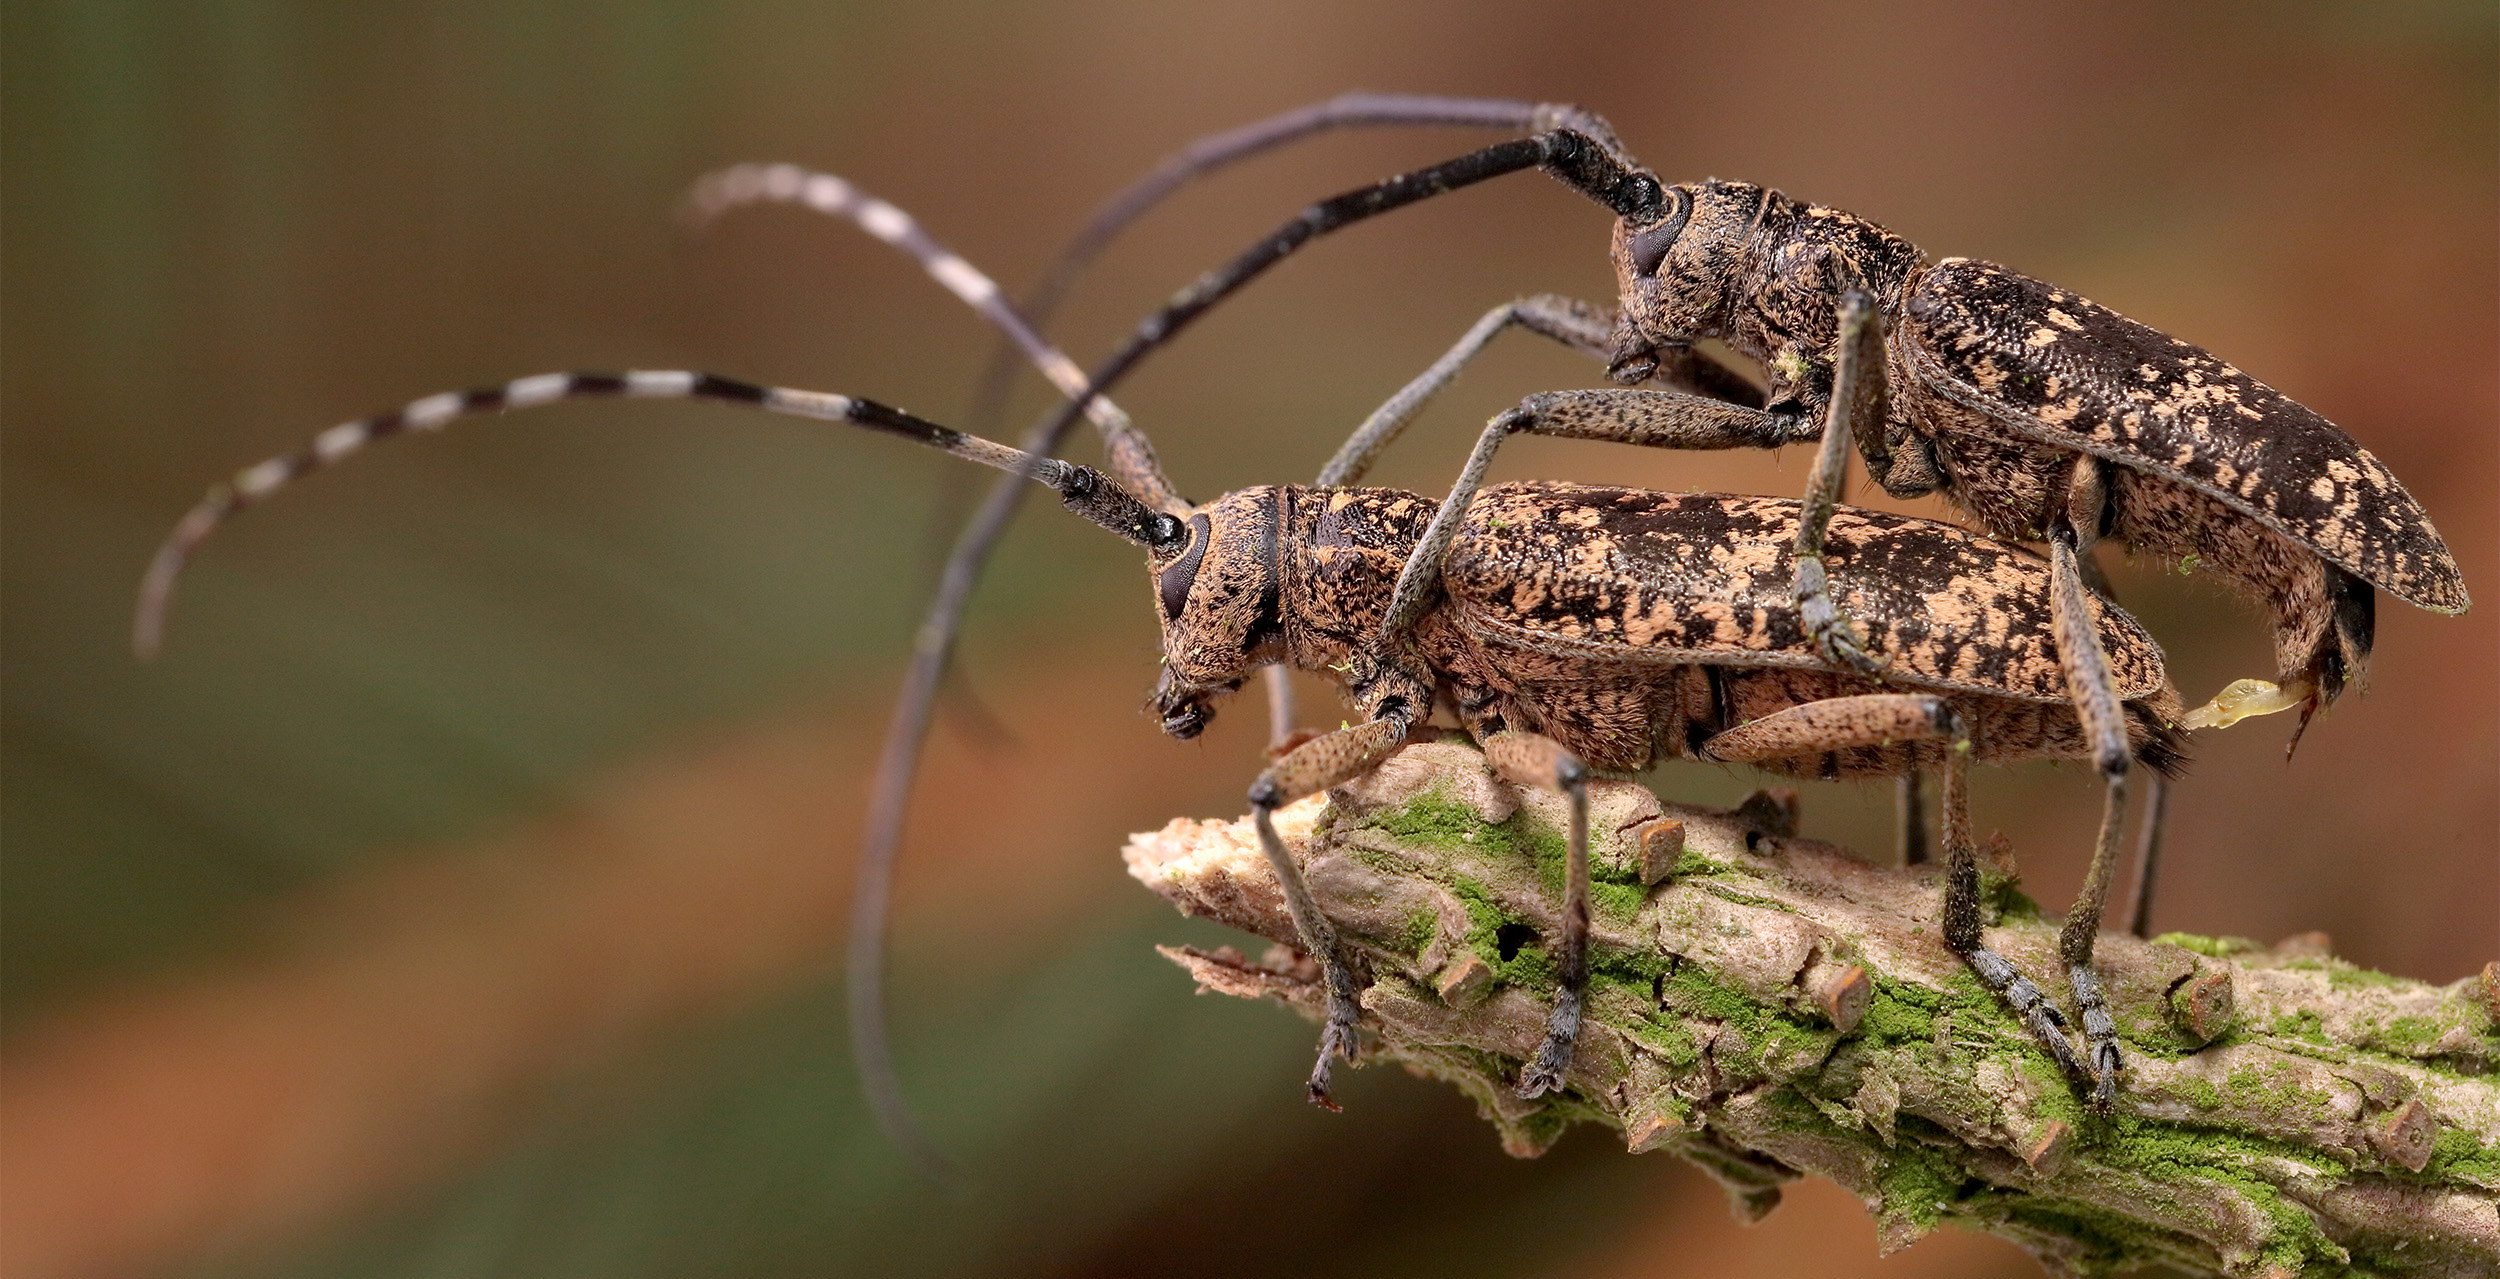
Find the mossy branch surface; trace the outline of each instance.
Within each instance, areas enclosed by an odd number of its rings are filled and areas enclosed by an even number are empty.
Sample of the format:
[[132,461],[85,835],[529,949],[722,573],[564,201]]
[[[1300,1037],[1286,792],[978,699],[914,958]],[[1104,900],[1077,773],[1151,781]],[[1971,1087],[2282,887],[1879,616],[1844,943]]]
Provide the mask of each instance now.
[[[2267,948],[2231,939],[2103,937],[2099,960],[2125,1043],[2124,1091],[2113,1115],[2089,1113],[2078,1089],[1942,945],[1938,872],[1883,866],[1793,835],[1779,803],[1751,803],[1733,812],[1668,806],[1634,783],[1601,782],[1592,793],[1595,978],[1567,1094],[1524,1102],[1510,1084],[1543,1032],[1562,874],[1561,797],[1500,783],[1470,746],[1412,746],[1368,778],[1279,814],[1322,903],[1370,965],[1365,1060],[1394,1060],[1473,1096],[1512,1154],[1538,1155],[1576,1122],[1618,1129],[1632,1151],[1673,1150],[1710,1171],[1748,1221],[1775,1208],[1782,1183],[1808,1174],[1830,1177],[1866,1202],[1888,1252],[1948,1221],[2015,1240],[2055,1272],[2090,1274],[2155,1263],[2222,1275],[2500,1275],[2500,964],[2444,988],[2364,970],[2333,958],[2314,936]],[[1131,873],[1183,910],[1283,944],[1294,938],[1281,896],[1248,823],[1180,820],[1129,845]],[[1316,1019],[1322,1001],[1309,960],[1283,945],[1256,961],[1231,950],[1166,949],[1206,990],[1280,1001]],[[1991,871],[2000,917],[1986,939],[2030,973],[2055,977],[2055,932],[1998,866]]]

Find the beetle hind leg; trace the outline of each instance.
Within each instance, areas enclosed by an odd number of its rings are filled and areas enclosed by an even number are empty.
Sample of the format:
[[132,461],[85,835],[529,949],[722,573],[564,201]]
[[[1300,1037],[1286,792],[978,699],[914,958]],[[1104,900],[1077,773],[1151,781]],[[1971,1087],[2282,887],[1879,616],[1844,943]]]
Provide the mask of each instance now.
[[[2127,778],[2131,757],[2126,722],[2107,659],[2088,607],[2077,528],[2097,527],[2090,521],[2071,518],[2051,533],[2052,609],[2061,666],[2095,766],[2105,780],[2104,809],[2085,882],[2060,931],[2060,953],[2068,968],[2090,1055],[2094,1105],[2104,1110],[2114,1101],[2122,1061],[2114,1019],[2106,1006],[2093,961],[2094,947],[2105,907],[2123,825]],[[2097,491],[2097,461],[2079,458],[2075,492]],[[2073,500],[2078,507],[2099,502],[2096,492],[2089,501]]]
[[1487,733],[1481,738],[1488,763],[1508,782],[1560,790],[1569,800],[1569,827],[1560,935],[1554,953],[1560,977],[1544,1038],[1534,1058],[1522,1069],[1515,1088],[1518,1096],[1531,1099],[1564,1088],[1564,1076],[1573,1058],[1588,983],[1588,940],[1590,929],[1590,876],[1588,856],[1588,768],[1577,756],[1548,737],[1529,732],[1506,730]]
[[2122,1062],[2114,1019],[2105,1002],[2093,958],[2094,943],[2103,911],[2123,825],[2126,792],[2124,773],[2108,777],[2102,820],[2086,882],[2059,935],[2061,957],[2067,964],[2091,1061],[2094,1107],[2106,1111],[2114,1101]]
[[1921,771],[1911,767],[1896,780],[1896,854],[1899,864],[1905,867],[1923,864],[1929,860],[1930,852],[1927,828],[1926,803]]
[[1984,915],[1980,879],[1968,815],[1967,754],[1956,745],[1948,754],[1942,773],[1942,827],[1948,862],[1943,928],[1945,944],[2012,1011],[2034,1038],[2070,1076],[2084,1076],[2088,1071],[2066,1037],[2066,1020],[2034,982],[2020,973],[2011,962],[1985,944],[1982,933]]
[[2158,876],[2168,797],[2168,782],[2158,770],[2150,770],[2146,810],[2141,822],[2137,848],[2137,876],[2130,901],[2128,932],[2139,939],[2151,936],[2150,913]]

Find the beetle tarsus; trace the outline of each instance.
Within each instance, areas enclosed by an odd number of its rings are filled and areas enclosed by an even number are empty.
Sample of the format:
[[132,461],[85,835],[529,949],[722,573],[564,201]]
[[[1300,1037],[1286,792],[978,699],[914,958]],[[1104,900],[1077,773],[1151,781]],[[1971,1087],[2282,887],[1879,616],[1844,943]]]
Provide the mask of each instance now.
[[2123,1062],[2119,1047],[2114,1019],[2106,1004],[2096,970],[2089,962],[2070,966],[2070,982],[2075,993],[2094,1086],[2091,1102],[2097,1111],[2107,1113],[2113,1106]]
[[1798,556],[1795,588],[1804,626],[1825,661],[1870,677],[1880,676],[1888,664],[1870,654],[1852,624],[1838,612],[1831,600],[1825,568],[1820,555]]
[[1356,1061],[1359,1042],[1358,1024],[1362,1013],[1359,996],[1362,984],[1344,959],[1333,953],[1321,956],[1327,1014],[1307,1092],[1309,1102],[1333,1112],[1342,1110],[1330,1092],[1334,1063],[1341,1059],[1351,1065]]
[[1532,1100],[1549,1092],[1560,1092],[1564,1086],[1563,1076],[1575,1053],[1575,1042],[1583,1011],[1584,990],[1566,987],[1557,992],[1549,1017],[1547,1032],[1535,1058],[1522,1069],[1516,1087],[1517,1096]]
[[[2068,1022],[2034,982],[2014,968],[2010,961],[1983,944],[1961,953],[1966,964],[2014,1013],[2034,1038],[2067,1074],[2080,1079],[2093,1076],[2067,1037]],[[2114,1075],[2108,1082],[2114,1090]]]

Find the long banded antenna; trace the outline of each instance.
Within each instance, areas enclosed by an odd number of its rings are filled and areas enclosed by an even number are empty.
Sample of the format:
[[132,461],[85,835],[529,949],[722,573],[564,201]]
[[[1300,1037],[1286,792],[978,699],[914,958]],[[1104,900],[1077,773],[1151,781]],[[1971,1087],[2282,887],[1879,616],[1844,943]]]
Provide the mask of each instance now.
[[[1600,150],[1617,175],[1627,171],[1610,128],[1577,108],[1557,108],[1573,122],[1591,124],[1594,135],[1560,127],[1491,155],[1482,152],[1314,206],[1287,228],[1301,233],[1284,244],[1275,236],[1231,267],[1230,282],[1194,286],[1197,306],[1128,348],[1093,379],[1067,376],[1071,367],[1004,299],[993,283],[929,237],[900,208],[862,195],[845,180],[787,165],[735,166],[699,180],[686,205],[689,219],[700,223],[742,205],[767,202],[794,203],[847,220],[913,256],[934,279],[985,315],[1068,396],[1069,403],[1027,436],[1024,446],[1038,457],[1054,454],[1081,411],[1102,429],[1114,475],[1168,514],[1185,510],[1144,440],[1123,415],[1113,427],[1093,412],[1103,390],[1156,343],[1314,235],[1429,196],[1532,165],[1565,163],[1585,151]],[[846,971],[853,1052],[874,1118],[888,1135],[928,1171],[942,1170],[943,1162],[912,1121],[893,1063],[885,1019],[884,966],[892,884],[920,752],[968,602],[989,554],[1022,500],[1023,486],[1005,480],[995,487],[951,552],[921,628],[880,756],[856,879]],[[1214,162],[1258,137],[1254,129],[1206,148]],[[1164,185],[1123,217],[1134,217],[1170,187]]]
[[684,205],[684,220],[698,227],[736,208],[767,203],[793,204],[844,220],[912,257],[931,278],[983,317],[1068,397],[1085,399],[1085,412],[1101,432],[1112,473],[1129,489],[1156,508],[1178,514],[1190,505],[1174,492],[1150,444],[1124,411],[1086,393],[1090,385],[1080,366],[1042,339],[991,278],[925,232],[910,214],[888,201],[869,195],[841,177],[788,164],[740,164],[698,178]]
[[170,603],[181,573],[200,545],[228,520],[311,473],[333,466],[379,440],[414,432],[436,432],[461,418],[582,399],[615,398],[708,400],[806,419],[843,422],[905,438],[1054,488],[1070,508],[1140,546],[1171,538],[1175,520],[1147,508],[1093,469],[1047,458],[937,424],[874,401],[814,391],[761,385],[694,370],[640,370],[620,374],[573,372],[531,375],[496,386],[426,396],[392,411],[331,426],[298,450],[255,463],[215,486],[181,519],[155,554],[140,583],[132,633],[133,650],[144,660],[160,649]]

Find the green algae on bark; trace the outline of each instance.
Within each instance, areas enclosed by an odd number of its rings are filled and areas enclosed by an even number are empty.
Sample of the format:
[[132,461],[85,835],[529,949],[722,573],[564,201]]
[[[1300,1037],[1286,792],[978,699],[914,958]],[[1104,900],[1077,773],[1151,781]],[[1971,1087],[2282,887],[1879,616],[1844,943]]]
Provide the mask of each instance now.
[[[1501,784],[1463,744],[1412,746],[1368,778],[1278,815],[1323,905],[1374,969],[1365,997],[1366,1060],[1396,1061],[1466,1092],[1514,1154],[1539,1154],[1575,1124],[1616,1129],[1633,1151],[1674,1150],[1718,1178],[1747,1220],[1772,1211],[1783,1180],[1829,1176],[1866,1202],[1888,1251],[1948,1222],[2009,1237],[2059,1273],[2098,1274],[2153,1263],[2215,1274],[2500,1275],[2500,1042],[2484,977],[2437,987],[2335,961],[2313,935],[2271,950],[2237,939],[2104,937],[2099,961],[2121,1028],[2128,1074],[2115,1114],[2094,1115],[2048,1056],[1942,946],[1935,871],[1886,869],[1764,826],[1771,804],[1736,814],[1668,806],[1632,783],[1604,782],[1591,792],[1594,911],[1588,1012],[1565,1093],[1525,1102],[1510,1084],[1542,1035],[1559,907],[1560,797]],[[1246,823],[1182,821],[1130,844],[1131,873],[1185,910],[1284,944],[1294,936],[1275,885]],[[1168,950],[1206,988],[1319,1013],[1314,966],[1283,944],[1256,961],[1233,951]],[[2006,910],[1988,942],[2030,973],[2056,973],[2054,926],[2030,910]],[[1644,885],[1641,831],[1679,820],[1682,843],[1661,883]]]

